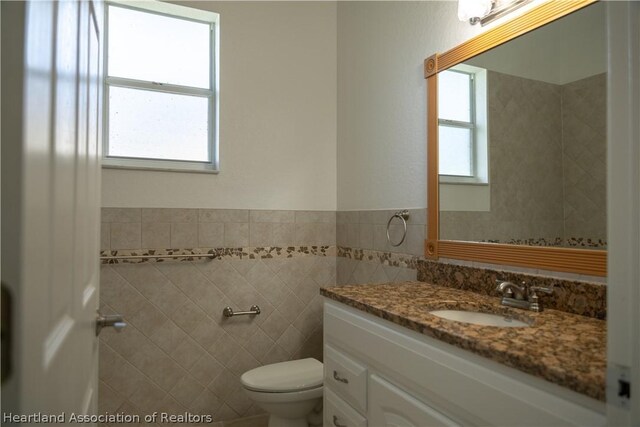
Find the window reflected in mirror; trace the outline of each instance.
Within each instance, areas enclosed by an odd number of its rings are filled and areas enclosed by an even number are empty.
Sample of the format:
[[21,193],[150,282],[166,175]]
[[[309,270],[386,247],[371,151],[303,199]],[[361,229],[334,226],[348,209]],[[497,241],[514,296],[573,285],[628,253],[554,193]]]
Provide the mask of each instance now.
[[438,74],[440,209],[440,239],[590,249],[606,249],[606,48],[604,4],[595,4],[491,50]]

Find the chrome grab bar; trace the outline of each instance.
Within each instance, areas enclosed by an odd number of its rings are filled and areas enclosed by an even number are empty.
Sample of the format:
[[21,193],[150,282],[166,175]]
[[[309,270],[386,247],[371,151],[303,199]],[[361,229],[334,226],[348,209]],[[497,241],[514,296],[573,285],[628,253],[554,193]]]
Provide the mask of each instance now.
[[259,306],[255,305],[252,305],[249,310],[250,311],[243,311],[235,312],[232,308],[228,306],[223,309],[223,313],[224,317],[230,317],[242,315],[257,315],[261,313]]

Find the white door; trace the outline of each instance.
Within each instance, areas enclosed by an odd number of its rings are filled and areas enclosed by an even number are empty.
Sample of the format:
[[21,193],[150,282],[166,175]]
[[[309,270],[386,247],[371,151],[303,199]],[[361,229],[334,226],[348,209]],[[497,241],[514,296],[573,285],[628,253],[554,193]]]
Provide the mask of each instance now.
[[[2,2],[3,80],[3,137],[2,142],[3,226],[3,283],[11,293],[11,368],[7,381],[3,383],[3,410],[15,414],[58,413],[75,414],[97,413],[97,368],[98,344],[95,325],[99,294],[99,225],[101,129],[101,42],[102,4],[98,1],[69,1]],[[10,63],[5,62],[5,46],[13,57]],[[4,110],[7,106],[11,108],[7,122]]]

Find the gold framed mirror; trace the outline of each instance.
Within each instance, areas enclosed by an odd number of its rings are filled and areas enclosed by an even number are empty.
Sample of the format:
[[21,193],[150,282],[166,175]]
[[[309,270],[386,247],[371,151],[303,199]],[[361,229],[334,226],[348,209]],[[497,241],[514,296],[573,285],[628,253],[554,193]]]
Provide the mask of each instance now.
[[[449,238],[441,235],[441,182],[439,158],[439,140],[440,126],[438,90],[440,73],[453,67],[457,70],[464,70],[469,60],[564,17],[596,3],[598,0],[550,0],[509,21],[490,30],[442,54],[435,54],[424,61],[424,74],[427,81],[427,192],[428,220],[425,244],[425,258],[435,260],[441,258],[454,259],[575,273],[585,275],[606,276],[607,252],[596,245],[591,249],[586,249],[574,244],[553,243],[513,244],[491,239],[476,241],[464,239]],[[566,243],[571,239],[564,237],[556,240]],[[606,79],[601,78],[602,86],[606,85]],[[606,204],[602,203],[601,208],[606,211]],[[457,124],[463,127],[464,123],[458,120]],[[606,248],[606,228],[604,234]],[[554,64],[546,64],[549,68]]]

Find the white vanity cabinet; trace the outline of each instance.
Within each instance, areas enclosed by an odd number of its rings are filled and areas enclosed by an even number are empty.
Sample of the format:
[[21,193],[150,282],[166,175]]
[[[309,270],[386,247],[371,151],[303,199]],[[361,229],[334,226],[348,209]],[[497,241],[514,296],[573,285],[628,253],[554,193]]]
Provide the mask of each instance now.
[[365,427],[403,426],[428,427],[481,426],[603,426],[606,422],[604,403],[408,329],[329,299],[325,299],[324,324],[324,427]]

